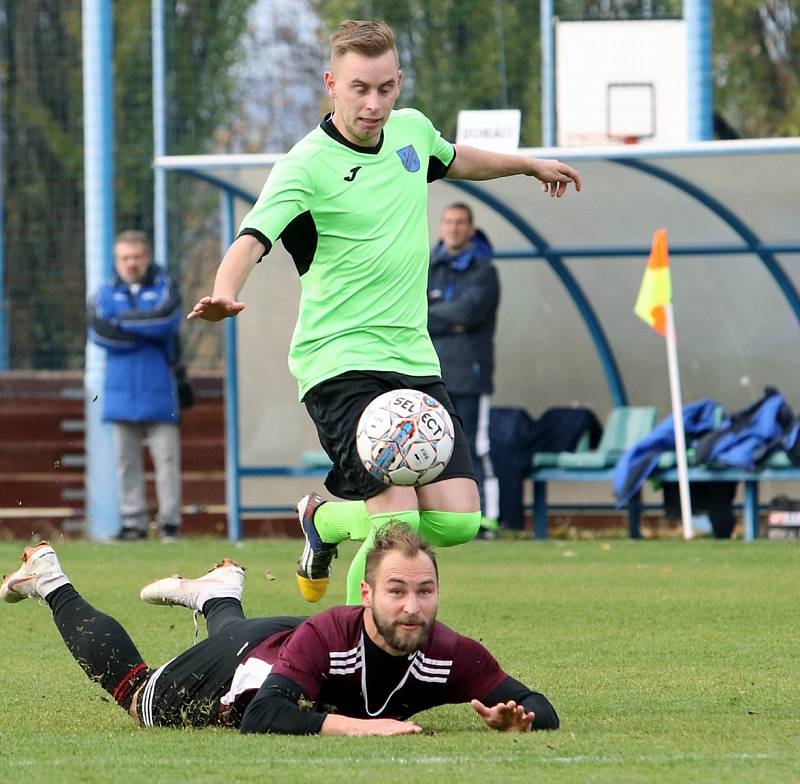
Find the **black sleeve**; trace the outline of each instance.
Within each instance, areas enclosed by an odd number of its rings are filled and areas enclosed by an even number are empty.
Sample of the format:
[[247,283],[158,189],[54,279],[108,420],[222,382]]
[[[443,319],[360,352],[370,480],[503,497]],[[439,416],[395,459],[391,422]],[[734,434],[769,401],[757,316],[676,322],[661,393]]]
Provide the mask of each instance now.
[[468,332],[477,330],[494,317],[499,303],[499,279],[494,265],[488,262],[483,262],[472,273],[466,273],[454,299],[449,302],[434,302],[429,305],[429,331],[431,335],[449,334],[457,324],[465,327]]
[[446,165],[437,157],[433,156],[429,156],[427,175],[427,182],[430,183],[438,179],[441,179],[445,177],[456,158],[456,151],[454,147],[454,153],[450,163]]
[[428,315],[428,330],[431,337],[438,337],[444,335],[448,335],[454,332],[453,324],[447,319],[440,318],[434,309],[435,305],[430,305]]
[[237,235],[237,239],[242,236],[249,235],[254,237],[263,245],[265,249],[258,261],[260,261],[271,251],[272,244],[268,238],[263,233],[256,229],[252,228],[245,228]]
[[300,708],[300,702],[307,699],[300,686],[290,679],[280,675],[270,674],[264,682],[244,712],[240,728],[241,734],[258,733],[269,733],[303,735],[319,734],[327,713]]
[[524,707],[528,711],[533,712],[535,716],[532,726],[532,730],[553,730],[558,729],[560,723],[558,715],[549,700],[540,693],[531,691],[528,687],[510,676],[499,685],[482,701],[487,707],[491,707],[501,702],[507,702],[513,700]]
[[129,333],[125,332],[119,328],[116,321],[102,318],[98,315],[98,309],[94,303],[90,303],[87,312],[87,321],[90,328],[98,337],[106,343],[117,343],[122,347],[131,347],[136,345],[141,342],[138,337]]

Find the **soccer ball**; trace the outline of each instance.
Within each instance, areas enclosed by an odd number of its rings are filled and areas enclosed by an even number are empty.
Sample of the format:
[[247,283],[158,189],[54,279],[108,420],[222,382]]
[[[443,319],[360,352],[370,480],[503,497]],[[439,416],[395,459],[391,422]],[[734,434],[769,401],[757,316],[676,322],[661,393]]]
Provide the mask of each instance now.
[[356,436],[357,451],[366,470],[385,484],[412,486],[423,485],[435,479],[444,469],[451,457],[454,443],[453,423],[447,410],[434,398],[414,389],[398,389],[379,395],[366,407],[358,422]]

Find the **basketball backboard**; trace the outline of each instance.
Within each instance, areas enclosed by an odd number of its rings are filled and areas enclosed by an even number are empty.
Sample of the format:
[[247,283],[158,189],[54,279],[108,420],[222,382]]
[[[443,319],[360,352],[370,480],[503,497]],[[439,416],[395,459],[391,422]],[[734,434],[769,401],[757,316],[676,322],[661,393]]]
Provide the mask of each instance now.
[[666,20],[596,21],[555,22],[556,55],[556,137],[558,146],[576,146],[633,143],[684,143],[688,138],[686,44],[684,20]]

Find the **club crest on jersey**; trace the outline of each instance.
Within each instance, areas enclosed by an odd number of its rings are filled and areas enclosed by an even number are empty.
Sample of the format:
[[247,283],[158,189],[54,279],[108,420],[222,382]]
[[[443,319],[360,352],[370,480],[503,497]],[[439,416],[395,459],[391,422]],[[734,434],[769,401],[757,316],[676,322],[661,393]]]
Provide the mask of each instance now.
[[417,172],[420,168],[420,160],[416,151],[412,144],[396,151],[402,162],[405,169],[412,173]]

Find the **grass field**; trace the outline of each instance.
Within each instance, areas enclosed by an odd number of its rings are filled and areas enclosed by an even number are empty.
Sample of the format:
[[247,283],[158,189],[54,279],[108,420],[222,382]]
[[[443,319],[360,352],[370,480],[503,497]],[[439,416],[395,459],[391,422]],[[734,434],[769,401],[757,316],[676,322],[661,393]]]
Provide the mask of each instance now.
[[[520,736],[489,732],[467,706],[450,706],[420,715],[424,736],[390,739],[245,737],[226,729],[190,731],[138,729],[98,686],[90,683],[66,651],[45,607],[34,601],[0,606],[2,655],[0,730],[0,781],[77,782],[311,782],[315,783],[432,781],[663,782],[800,782],[800,633],[798,624],[800,545],[790,542],[610,541],[479,542],[440,553],[443,592],[439,619],[484,642],[509,672],[550,697],[562,719],[561,731]],[[222,540],[194,539],[170,547],[154,543],[120,545],[56,544],[63,566],[84,597],[125,624],[149,664],[158,664],[192,643],[191,613],[181,608],[157,608],[138,601],[142,583],[175,571],[194,577],[227,553],[249,567],[244,606],[249,614],[306,614],[310,607],[298,597],[292,576],[298,542],[258,540],[234,546]],[[319,610],[343,600],[344,576],[352,549],[345,547],[337,564],[332,589]],[[18,544],[0,542],[0,570],[12,571],[22,549]]]

